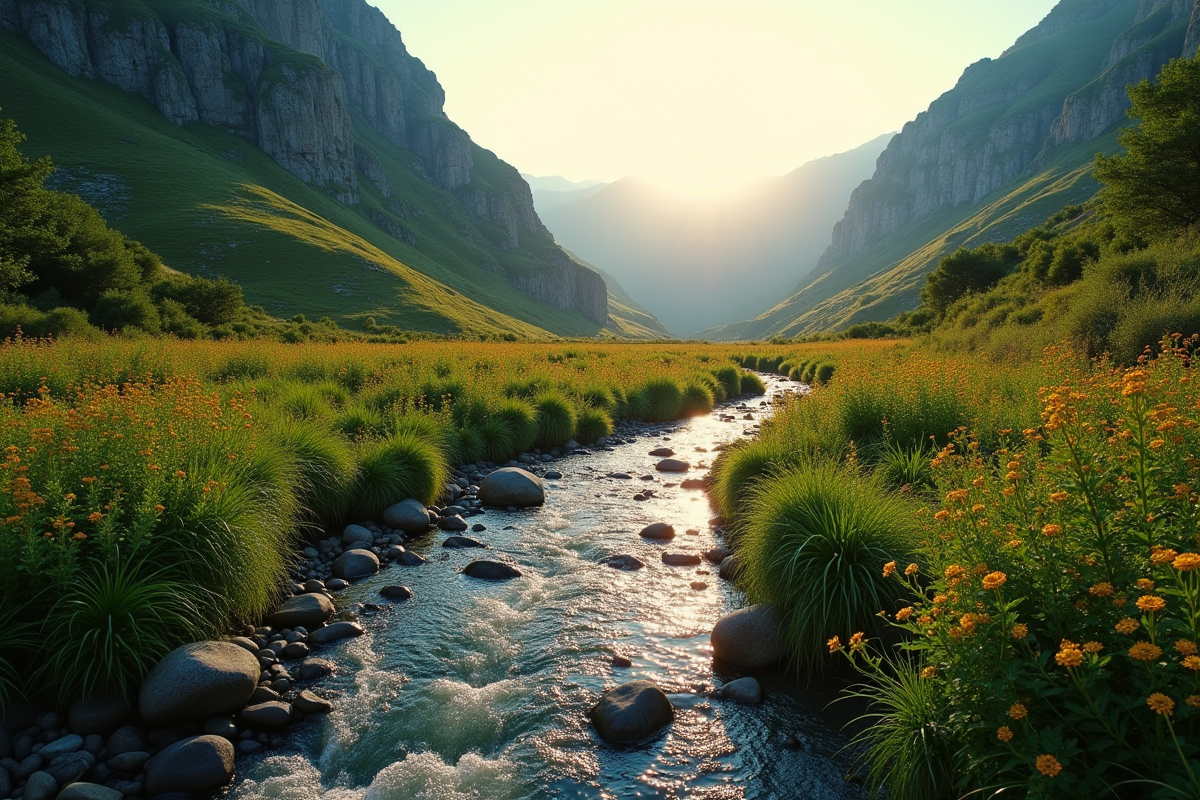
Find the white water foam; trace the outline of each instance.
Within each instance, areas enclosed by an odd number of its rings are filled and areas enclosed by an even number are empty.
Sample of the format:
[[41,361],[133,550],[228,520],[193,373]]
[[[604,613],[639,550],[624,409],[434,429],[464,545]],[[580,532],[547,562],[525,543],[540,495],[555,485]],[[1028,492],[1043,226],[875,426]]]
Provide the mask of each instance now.
[[363,800],[514,800],[527,796],[528,788],[519,783],[517,766],[502,758],[490,760],[473,753],[464,755],[455,766],[449,765],[434,753],[424,752],[410,755],[403,760],[381,770],[367,790]]

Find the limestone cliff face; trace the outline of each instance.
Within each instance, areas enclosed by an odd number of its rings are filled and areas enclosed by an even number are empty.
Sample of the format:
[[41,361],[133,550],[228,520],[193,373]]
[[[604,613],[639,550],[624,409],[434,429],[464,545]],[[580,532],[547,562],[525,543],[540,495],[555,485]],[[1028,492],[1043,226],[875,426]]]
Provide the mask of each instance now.
[[1153,77],[1169,59],[1186,52],[1185,35],[1200,41],[1200,0],[1062,0],[1039,25],[1024,35],[997,60],[984,59],[966,70],[956,86],[904,127],[880,157],[874,176],[855,191],[814,276],[874,245],[889,234],[942,208],[976,203],[1044,159],[1059,145],[1096,139],[1124,122],[1129,104],[1124,88],[1130,83]]
[[608,296],[606,284],[599,274],[573,261],[564,253],[559,251],[550,257],[554,267],[553,271],[524,274],[509,279],[512,284],[526,293],[563,310],[577,310],[594,322],[601,324],[608,320]]
[[1183,55],[1186,57],[1192,57],[1197,55],[1198,49],[1200,49],[1200,0],[1195,0],[1192,11],[1188,28],[1185,36],[1184,51]]

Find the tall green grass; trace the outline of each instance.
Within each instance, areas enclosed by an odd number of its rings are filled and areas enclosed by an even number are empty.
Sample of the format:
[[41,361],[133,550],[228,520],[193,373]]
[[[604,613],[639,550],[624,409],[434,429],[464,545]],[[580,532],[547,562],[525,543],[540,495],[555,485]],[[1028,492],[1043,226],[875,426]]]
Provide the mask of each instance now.
[[576,421],[575,410],[568,399],[557,393],[546,392],[537,396],[534,403],[537,413],[538,432],[536,442],[539,447],[551,448],[562,444],[574,435]]
[[598,408],[589,408],[585,407],[579,411],[576,423],[576,438],[578,442],[585,445],[594,443],[600,439],[610,436],[613,431],[612,421],[607,412]]
[[646,402],[645,413],[641,418],[647,421],[658,422],[673,420],[679,418],[683,403],[683,393],[678,384],[674,379],[667,377],[662,377],[649,380],[640,387],[639,392],[645,396]]
[[398,433],[385,440],[362,443],[359,461],[359,472],[354,491],[354,513],[361,518],[373,518],[391,505],[407,498],[414,498],[426,504],[432,503],[440,494],[447,478],[448,471],[445,457],[439,447],[433,443],[410,433]]

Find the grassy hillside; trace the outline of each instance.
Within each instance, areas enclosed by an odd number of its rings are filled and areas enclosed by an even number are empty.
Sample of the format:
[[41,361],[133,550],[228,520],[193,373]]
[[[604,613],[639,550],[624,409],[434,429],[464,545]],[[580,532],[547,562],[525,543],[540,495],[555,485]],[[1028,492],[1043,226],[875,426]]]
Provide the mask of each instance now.
[[[277,316],[330,317],[346,327],[359,328],[368,315],[381,324],[440,333],[593,336],[603,331],[578,313],[565,313],[523,294],[481,267],[498,263],[515,273],[541,267],[537,253],[554,246],[549,238],[524,237],[520,248],[503,249],[495,244],[507,235],[494,225],[468,216],[455,196],[431,184],[413,170],[411,157],[358,124],[358,147],[371,151],[389,178],[392,197],[385,198],[367,179],[359,179],[363,202],[350,208],[287,173],[249,142],[208,125],[174,126],[143,99],[96,81],[73,78],[60,71],[21,37],[0,31],[0,107],[29,137],[24,149],[31,158],[49,154],[61,168],[52,181],[56,187],[78,193],[100,210],[110,224],[161,254],[169,266],[191,274],[226,277],[244,286],[247,301]],[[627,337],[630,324],[617,309],[608,334]],[[476,149],[486,173],[487,151]]]

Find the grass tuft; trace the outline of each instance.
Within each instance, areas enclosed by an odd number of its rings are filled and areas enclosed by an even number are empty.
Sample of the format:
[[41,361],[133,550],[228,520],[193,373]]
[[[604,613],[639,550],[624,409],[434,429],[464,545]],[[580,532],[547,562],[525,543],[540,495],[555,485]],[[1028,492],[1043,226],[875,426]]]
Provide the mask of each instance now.
[[538,433],[536,443],[539,447],[548,448],[560,445],[572,437],[575,433],[576,415],[570,402],[560,394],[548,392],[540,395],[534,400],[537,414]]
[[426,504],[432,503],[440,494],[448,473],[446,460],[440,448],[434,443],[410,433],[399,433],[386,440],[364,443],[361,447],[358,479],[355,486],[353,509],[356,515],[363,519],[374,518],[390,505],[408,498],[414,498]]

